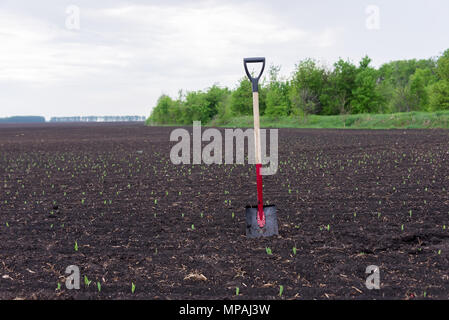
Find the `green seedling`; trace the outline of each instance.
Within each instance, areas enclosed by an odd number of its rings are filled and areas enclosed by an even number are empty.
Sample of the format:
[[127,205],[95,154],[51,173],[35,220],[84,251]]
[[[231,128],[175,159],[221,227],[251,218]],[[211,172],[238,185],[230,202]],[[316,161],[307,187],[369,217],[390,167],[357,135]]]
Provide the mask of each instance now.
[[97,286],[98,292],[101,292],[101,283],[99,282],[97,282]]
[[78,246],[77,241],[75,241],[74,248],[75,251],[78,251],[79,247]]
[[236,287],[236,293],[235,293],[237,297],[239,294],[239,290],[240,292],[239,287]]
[[279,296],[281,297],[283,293],[284,288],[283,285],[280,285],[279,292]]
[[59,291],[61,290],[61,285],[58,281],[56,290]]
[[194,224],[192,224],[191,227],[192,230],[195,230]]
[[134,283],[132,283],[131,290],[132,293],[134,294],[136,287]]
[[297,248],[295,247],[294,246],[292,250],[294,255],[298,254],[297,253]]
[[272,255],[272,250],[268,247],[266,247],[266,252],[268,255]]
[[232,213],[232,219],[236,218],[235,217],[235,213],[233,211]]
[[90,281],[86,275],[84,277],[84,282],[85,286],[89,287],[91,283],[91,279]]

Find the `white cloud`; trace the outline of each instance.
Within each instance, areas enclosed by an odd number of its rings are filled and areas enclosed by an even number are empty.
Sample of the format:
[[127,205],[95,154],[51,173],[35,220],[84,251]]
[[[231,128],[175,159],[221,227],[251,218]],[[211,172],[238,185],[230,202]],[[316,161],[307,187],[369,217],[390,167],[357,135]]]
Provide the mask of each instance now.
[[107,72],[110,67],[125,67],[128,61],[113,47],[82,42],[78,34],[40,20],[26,16],[21,16],[0,12],[0,42],[2,46],[0,53],[0,81],[22,81],[40,85],[53,83],[66,80],[78,80],[85,75],[91,73]]
[[[179,89],[199,90],[218,82],[223,85],[233,86],[238,78],[243,77],[242,58],[246,56],[266,55],[268,62],[293,66],[305,52],[311,52],[332,47],[338,38],[340,30],[329,28],[318,31],[305,30],[284,20],[280,15],[258,6],[241,3],[227,4],[223,2],[206,1],[187,5],[129,5],[98,8],[81,7],[81,30],[72,31],[65,28],[65,11],[61,11],[60,24],[21,12],[13,13],[0,9],[0,81],[9,85],[17,83],[19,87],[45,88],[40,91],[31,89],[28,98],[21,96],[0,97],[0,103],[14,106],[14,113],[23,114],[36,109],[29,105],[39,100],[45,116],[58,115],[82,114],[123,114],[128,113],[147,114],[161,93],[176,94]],[[67,108],[61,109],[62,103]]]

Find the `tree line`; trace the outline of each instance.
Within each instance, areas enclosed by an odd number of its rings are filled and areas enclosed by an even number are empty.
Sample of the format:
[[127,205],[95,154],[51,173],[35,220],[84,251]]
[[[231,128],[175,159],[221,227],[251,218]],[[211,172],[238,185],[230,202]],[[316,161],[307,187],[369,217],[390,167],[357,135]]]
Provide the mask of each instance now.
[[74,116],[70,117],[52,117],[49,122],[131,122],[144,121],[146,120],[144,116]]
[[[449,110],[449,48],[439,57],[419,60],[415,59],[394,61],[382,65],[378,68],[371,67],[371,59],[366,55],[357,65],[348,60],[339,59],[332,67],[324,66],[314,59],[306,59],[299,62],[289,78],[280,77],[280,66],[270,65],[267,75],[260,84],[259,94],[261,115],[273,117],[304,116],[309,114],[328,115],[371,113],[389,113],[419,111]],[[196,120],[206,123],[224,123],[232,117],[252,114],[252,95],[251,84],[247,78],[243,76],[234,89],[224,88],[214,85],[205,90],[185,92],[180,91],[178,97],[174,99],[167,95],[161,95],[146,122],[150,124],[190,124]]]
[[13,117],[1,118],[0,119],[0,123],[43,123],[45,122],[45,118],[41,116],[11,116]]

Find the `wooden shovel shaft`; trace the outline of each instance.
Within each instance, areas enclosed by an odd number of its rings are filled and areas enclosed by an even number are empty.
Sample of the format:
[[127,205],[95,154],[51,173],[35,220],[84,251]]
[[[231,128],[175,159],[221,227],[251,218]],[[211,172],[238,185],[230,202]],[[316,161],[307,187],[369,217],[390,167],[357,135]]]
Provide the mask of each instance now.
[[260,128],[259,107],[259,93],[257,92],[253,92],[253,110],[254,124],[254,128],[255,156],[256,164],[261,164],[261,149],[260,132]]

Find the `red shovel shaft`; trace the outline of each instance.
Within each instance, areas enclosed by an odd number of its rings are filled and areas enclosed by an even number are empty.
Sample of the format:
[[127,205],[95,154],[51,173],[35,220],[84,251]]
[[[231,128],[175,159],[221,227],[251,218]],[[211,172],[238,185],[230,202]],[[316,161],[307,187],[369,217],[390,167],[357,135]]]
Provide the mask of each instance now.
[[261,228],[265,226],[265,215],[263,209],[263,183],[262,179],[261,170],[262,165],[260,164],[256,164],[257,180],[257,185],[258,205],[258,213],[257,220],[258,224]]

